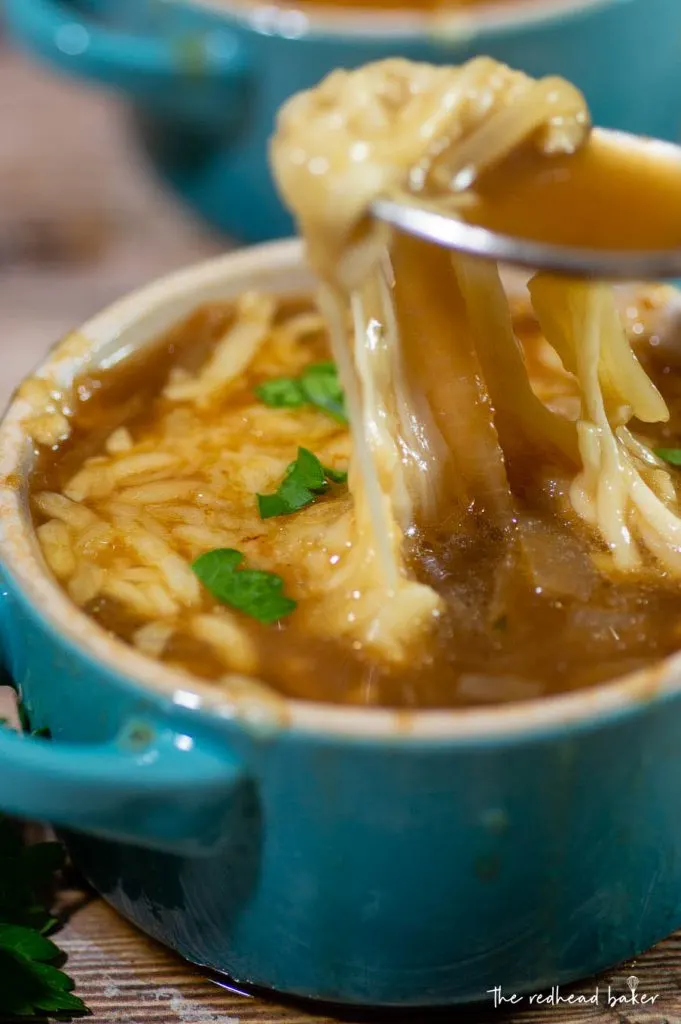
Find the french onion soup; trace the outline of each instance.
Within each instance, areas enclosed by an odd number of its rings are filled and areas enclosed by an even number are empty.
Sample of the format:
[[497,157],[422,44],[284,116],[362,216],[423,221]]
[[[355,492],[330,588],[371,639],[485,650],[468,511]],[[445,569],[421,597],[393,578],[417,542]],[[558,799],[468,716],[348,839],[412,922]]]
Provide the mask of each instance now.
[[681,524],[677,494],[681,456],[681,355],[673,349],[673,289],[658,286],[618,292],[608,285],[534,275],[525,291],[506,293],[498,268],[386,230],[367,215],[379,195],[430,205],[468,220],[593,245],[606,234],[641,247],[681,237],[681,215],[655,204],[673,193],[673,173],[651,163],[649,215],[629,216],[643,173],[636,152],[617,154],[593,134],[582,94],[561,79],[534,80],[483,57],[458,68],[437,68],[396,59],[333,75],[283,107],[272,146],[272,163],[281,192],[298,221],[319,286],[314,298],[247,292],[235,302],[204,305],[152,347],[111,369],[82,376],[67,396],[35,377],[22,390],[37,411],[27,423],[38,453],[31,486],[31,503],[44,560],[75,603],[104,628],[149,656],[218,684],[233,675],[253,677],[294,698],[343,704],[436,708],[523,700],[593,685],[650,665],[681,647]]

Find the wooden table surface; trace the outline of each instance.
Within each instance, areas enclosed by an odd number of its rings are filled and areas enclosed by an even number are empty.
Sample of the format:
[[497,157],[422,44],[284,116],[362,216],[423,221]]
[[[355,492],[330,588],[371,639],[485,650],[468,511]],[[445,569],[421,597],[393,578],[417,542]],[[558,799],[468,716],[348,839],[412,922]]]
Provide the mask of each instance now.
[[[35,69],[0,46],[0,398],[5,399],[18,379],[38,360],[53,341],[114,298],[160,274],[222,249],[226,245],[195,224],[158,185],[136,148],[124,111],[113,100],[103,100]],[[232,992],[144,937],[96,898],[75,892],[67,896],[72,915],[57,940],[69,955],[67,968],[77,981],[77,990],[92,1009],[95,1024],[234,1024],[329,1021],[339,1016],[312,1016],[306,1007],[287,1007]],[[636,962],[599,981],[599,1005],[544,1007],[519,1004],[510,1011],[490,1004],[477,1010],[443,1013],[435,1019],[476,1024],[496,1020],[510,1024],[597,1020],[681,1024],[681,933]],[[638,978],[637,992],[658,996],[653,1005],[608,1004],[608,995],[631,997],[631,977]],[[433,1016],[414,1012],[404,1017],[388,1012],[380,1020],[419,1022]],[[593,997],[596,980],[576,989]]]
[[[492,996],[488,1005],[457,1011],[359,1013],[345,1014],[333,1011],[321,1015],[308,1012],[308,1007],[281,1004],[236,993],[191,967],[122,921],[111,909],[96,899],[78,911],[56,941],[69,953],[68,970],[77,981],[77,991],[92,1009],[95,1021],[110,1024],[267,1024],[326,1024],[340,1019],[360,1024],[510,1024],[606,1024],[681,1024],[681,934],[668,940],[646,956],[605,976],[559,991],[562,998],[580,994],[593,999],[598,986],[598,1004],[589,1005],[529,1006],[527,999],[513,1008],[494,1007]],[[638,996],[658,997],[646,1006],[627,1004],[608,1005],[608,999],[631,998],[632,986]]]

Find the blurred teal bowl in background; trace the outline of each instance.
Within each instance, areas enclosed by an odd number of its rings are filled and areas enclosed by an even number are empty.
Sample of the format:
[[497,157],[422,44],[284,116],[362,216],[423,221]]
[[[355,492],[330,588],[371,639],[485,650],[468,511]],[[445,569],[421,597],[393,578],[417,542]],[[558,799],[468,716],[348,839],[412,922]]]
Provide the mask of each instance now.
[[396,55],[424,61],[459,63],[483,52],[535,76],[558,73],[584,89],[597,124],[675,140],[681,135],[681,2],[677,0],[522,0],[486,5],[445,22],[416,12],[403,14],[375,11],[301,13],[242,0],[4,0],[5,17],[10,37],[61,70],[122,91],[136,107],[144,141],[163,178],[210,223],[242,242],[289,236],[293,226],[275,191],[267,164],[267,144],[279,105],[293,93],[317,83],[329,70]]

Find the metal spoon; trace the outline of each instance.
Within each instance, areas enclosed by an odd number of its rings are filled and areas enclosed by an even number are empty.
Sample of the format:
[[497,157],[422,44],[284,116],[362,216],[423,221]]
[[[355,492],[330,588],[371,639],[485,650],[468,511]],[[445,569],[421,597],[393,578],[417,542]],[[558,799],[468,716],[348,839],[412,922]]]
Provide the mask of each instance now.
[[[681,248],[638,250],[618,250],[585,248],[551,244],[497,233],[485,228],[466,223],[451,216],[386,199],[378,199],[372,205],[371,210],[374,217],[410,234],[465,254],[519,267],[550,271],[559,275],[607,280],[661,280],[681,278]],[[644,139],[626,134],[599,130],[599,135],[624,146],[643,148],[655,159],[677,161],[681,175],[681,147],[651,139]]]

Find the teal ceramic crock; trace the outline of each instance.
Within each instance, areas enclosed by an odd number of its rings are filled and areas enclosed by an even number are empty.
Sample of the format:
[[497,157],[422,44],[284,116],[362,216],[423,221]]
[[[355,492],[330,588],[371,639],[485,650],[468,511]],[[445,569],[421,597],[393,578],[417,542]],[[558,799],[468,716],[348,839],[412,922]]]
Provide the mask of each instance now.
[[335,67],[349,67],[394,55],[435,62],[459,63],[483,52],[536,76],[558,73],[584,89],[597,124],[677,141],[681,133],[681,2],[677,0],[506,0],[490,3],[446,22],[413,13],[404,15],[368,11],[349,13],[283,11],[247,0],[3,0],[9,34],[57,68],[119,89],[132,100],[147,148],[165,179],[205,218],[237,239],[255,241],[290,235],[293,227],[275,192],[267,170],[266,148],[278,107],[290,94],[313,85]]
[[413,1007],[487,1000],[496,985],[511,993],[536,992],[598,971],[645,950],[681,925],[681,663],[677,657],[654,670],[590,691],[486,710],[414,713],[344,708],[289,701],[248,680],[234,679],[213,687],[147,659],[100,629],[70,603],[42,562],[27,510],[26,482],[33,456],[29,422],[86,367],[108,366],[147,343],[202,301],[230,298],[248,287],[283,292],[309,286],[298,243],[287,242],[240,252],[172,276],[117,304],[60,344],[15,398],[0,428],[0,557],[3,579],[0,630],[5,660],[35,727],[49,727],[52,742],[0,732],[0,808],[17,815],[48,819],[69,830],[72,854],[91,882],[124,915],[190,960],[219,970],[239,982],[336,1003]]

